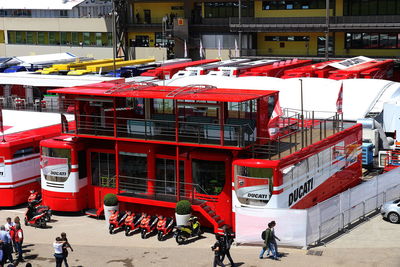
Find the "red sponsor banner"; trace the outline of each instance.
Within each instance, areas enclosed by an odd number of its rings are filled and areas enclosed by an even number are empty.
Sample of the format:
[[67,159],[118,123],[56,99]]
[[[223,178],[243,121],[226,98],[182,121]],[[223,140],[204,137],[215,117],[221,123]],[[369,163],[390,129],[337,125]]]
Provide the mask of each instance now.
[[341,114],[343,113],[342,109],[343,101],[343,84],[342,82],[339,92],[338,97],[336,103],[337,113]]

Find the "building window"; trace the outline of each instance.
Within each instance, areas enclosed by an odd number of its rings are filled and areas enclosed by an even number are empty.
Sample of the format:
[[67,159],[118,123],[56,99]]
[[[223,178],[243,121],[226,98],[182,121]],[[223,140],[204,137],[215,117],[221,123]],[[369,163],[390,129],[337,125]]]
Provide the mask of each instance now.
[[24,157],[29,155],[34,154],[34,149],[33,147],[30,147],[26,148],[20,149],[13,154],[13,158],[15,158]]
[[48,181],[60,182],[64,182],[68,179],[71,167],[71,153],[70,149],[52,148],[42,147],[41,163],[42,167],[42,171],[44,175],[44,178]]
[[8,39],[8,43],[11,44],[16,44],[16,32],[14,31],[7,31]]
[[115,179],[116,175],[115,168],[115,154],[108,153],[92,152],[91,155],[91,175],[92,185],[97,186],[115,188]]
[[[263,1],[262,4],[262,10],[283,10],[302,9],[325,9],[326,7],[326,0],[310,0],[308,1]],[[334,0],[330,0],[330,8],[333,8],[334,4]]]
[[280,42],[285,41],[310,41],[310,37],[308,36],[265,36],[265,41],[276,41]]
[[87,162],[86,151],[84,150],[78,152],[78,159],[79,175],[79,179],[83,179],[87,177]]
[[147,192],[148,173],[147,172],[147,154],[140,153],[120,152],[119,155],[119,190],[123,191],[135,193],[143,193]]
[[26,43],[29,44],[36,44],[37,40],[37,32],[27,32],[26,35]]
[[78,32],[72,32],[72,44],[75,46],[81,45],[78,35]]
[[38,32],[38,43],[39,45],[43,45],[48,44],[48,32]]
[[344,0],[343,4],[344,12],[344,16],[358,16],[379,15],[400,15],[400,1],[394,0]]
[[400,39],[400,34],[396,33],[346,33],[345,44],[345,48],[360,49],[394,49],[399,47]]
[[49,44],[54,45],[59,45],[60,43],[60,33],[58,32],[49,32]]
[[95,45],[98,46],[103,46],[102,37],[102,33],[92,33],[95,34]]
[[8,44],[22,44],[45,45],[60,45],[79,46],[83,45],[90,46],[102,47],[107,46],[112,46],[112,37],[111,33],[91,32],[92,33],[86,32],[46,32],[24,31],[7,31],[8,39]]
[[59,16],[62,17],[68,17],[68,10],[60,10],[59,12]]
[[192,172],[193,181],[196,185],[196,192],[200,193],[212,195],[219,195],[222,191],[225,184],[225,162],[221,161],[217,161],[201,160],[194,159],[192,162],[192,166],[193,174]]
[[[204,5],[204,13],[206,18],[223,18],[236,17],[238,16],[239,8],[238,2],[205,2]],[[250,17],[254,16],[254,6],[253,1],[242,1],[241,11],[243,17]]]
[[273,187],[273,169],[269,168],[257,168],[241,166],[235,166],[235,191],[238,198],[239,202],[246,205],[261,206],[265,206],[268,202],[272,195]]
[[70,32],[61,32],[61,44],[64,45],[71,45],[72,43],[72,33]]
[[87,46],[91,45],[90,34],[89,32],[83,32],[83,43],[86,47]]

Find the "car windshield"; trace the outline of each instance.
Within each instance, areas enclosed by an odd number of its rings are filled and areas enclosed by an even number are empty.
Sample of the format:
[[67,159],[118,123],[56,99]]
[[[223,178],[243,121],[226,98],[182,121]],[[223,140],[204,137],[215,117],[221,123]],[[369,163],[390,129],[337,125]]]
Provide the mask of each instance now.
[[400,199],[396,199],[398,200],[393,201],[393,204],[397,204],[400,203]]

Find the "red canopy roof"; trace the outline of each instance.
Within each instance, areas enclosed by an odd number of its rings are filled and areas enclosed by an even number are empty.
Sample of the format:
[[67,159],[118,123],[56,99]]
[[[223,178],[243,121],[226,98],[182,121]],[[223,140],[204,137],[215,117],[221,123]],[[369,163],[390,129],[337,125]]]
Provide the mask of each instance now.
[[98,96],[109,97],[128,97],[141,98],[164,99],[187,100],[208,101],[231,102],[241,102],[256,99],[277,93],[277,91],[263,90],[231,89],[217,88],[205,85],[197,85],[180,87],[172,86],[159,86],[152,84],[141,83],[133,84],[119,84],[107,82],[95,84],[50,90],[48,91],[52,93],[74,95]]

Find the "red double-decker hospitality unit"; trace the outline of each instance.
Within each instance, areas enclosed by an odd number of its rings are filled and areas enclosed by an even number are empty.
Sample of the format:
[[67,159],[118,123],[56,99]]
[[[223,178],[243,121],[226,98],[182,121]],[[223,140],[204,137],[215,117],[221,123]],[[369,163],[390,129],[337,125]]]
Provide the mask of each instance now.
[[[0,127],[0,141],[0,207],[6,207],[15,206],[26,202],[30,194],[30,190],[40,191],[40,165],[39,144],[41,140],[57,136],[61,134],[61,126],[58,114],[50,113],[43,113],[24,111],[0,110],[2,129]],[[64,123],[68,124],[67,119]]]
[[366,57],[358,57],[350,59],[346,60],[330,65],[343,66],[339,70],[333,71],[330,74],[328,78],[336,80],[351,79],[356,78],[379,79],[395,80],[394,71],[394,60],[381,60],[381,61],[365,58],[369,60],[363,59]]
[[310,65],[303,66],[286,70],[285,69],[284,74],[281,78],[285,79],[288,78],[309,77],[327,78],[330,74],[330,72],[336,70],[335,68],[329,65],[330,64],[335,63],[340,61],[338,60],[333,60],[329,61],[321,62]]
[[281,61],[279,62],[274,62],[273,64],[254,68],[239,75],[240,77],[251,76],[265,76],[274,77],[278,78],[284,75],[285,71],[291,69],[311,64],[313,60],[299,60],[296,58],[292,60]]
[[202,65],[220,61],[220,59],[203,59],[205,60],[200,60],[181,63],[173,64],[156,68],[156,69],[149,70],[143,73],[141,73],[141,76],[146,76],[153,77],[159,79],[171,79],[173,75],[177,73],[178,71],[186,69],[188,67],[190,67]]
[[84,209],[102,210],[104,194],[117,193],[121,208],[168,216],[173,215],[177,200],[187,199],[191,201],[193,210],[204,224],[213,227],[214,231],[226,224],[235,227],[235,205],[260,208],[260,212],[267,212],[271,208],[307,208],[361,182],[361,125],[344,123],[338,113],[324,118],[313,113],[285,110],[281,116],[277,116],[278,91],[225,89],[206,85],[194,85],[182,87],[160,86],[150,83],[100,83],[91,85],[52,90],[59,95],[62,119],[69,113],[75,116],[75,125],[71,127],[63,126],[63,136],[41,141],[42,179],[42,193],[45,204],[58,211],[78,211]]

